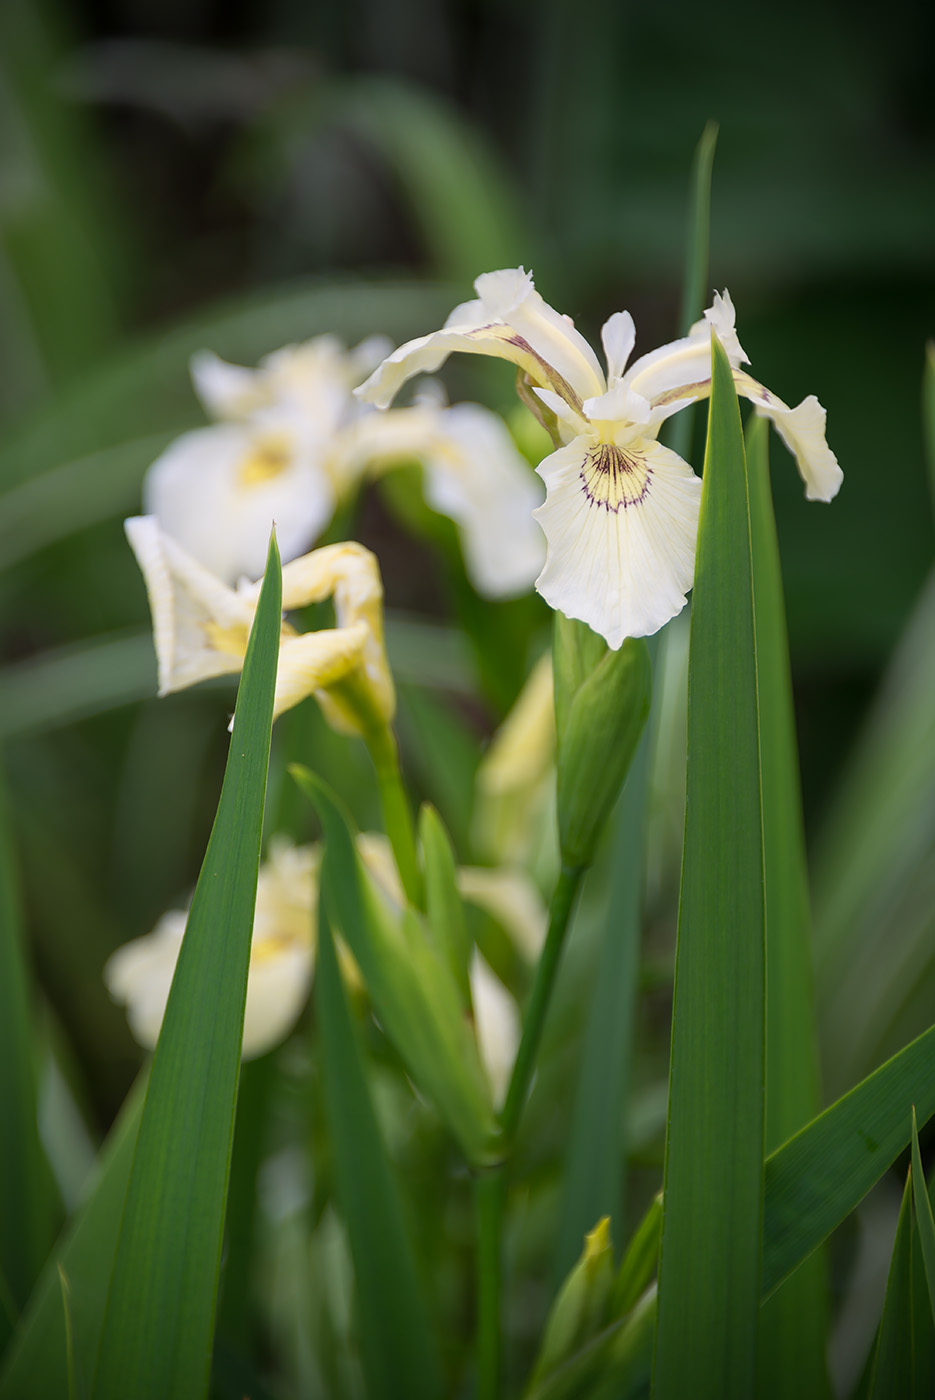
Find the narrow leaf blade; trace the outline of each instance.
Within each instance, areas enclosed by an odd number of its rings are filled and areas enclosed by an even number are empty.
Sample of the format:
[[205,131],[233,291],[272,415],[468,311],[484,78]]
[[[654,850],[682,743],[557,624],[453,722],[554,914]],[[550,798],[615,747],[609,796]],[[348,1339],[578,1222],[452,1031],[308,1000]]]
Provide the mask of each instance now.
[[116,1400],[131,1394],[139,1400],[203,1395],[207,1387],[235,1109],[280,633],[281,577],[274,539],[244,664],[229,757],[217,815],[196,890],[155,1056],[135,1153],[103,1327],[94,1400]]
[[334,1158],[336,1190],[347,1228],[355,1269],[363,1359],[370,1400],[390,1400],[397,1395],[413,1396],[413,1400],[429,1400],[442,1394],[439,1360],[428,1321],[396,1185],[376,1119],[338,965],[331,929],[324,912],[329,899],[328,886],[333,874],[334,855],[326,850],[322,876],[323,898],[319,914],[319,956],[315,1000],[320,1036],[323,1083]]
[[752,1392],[758,1315],[763,1177],[764,1032],[765,1028],[763,862],[750,523],[742,429],[729,363],[719,343],[712,338],[713,378],[695,576],[689,670],[688,781],[674,1004],[654,1388],[659,1400],[677,1396],[746,1397]]

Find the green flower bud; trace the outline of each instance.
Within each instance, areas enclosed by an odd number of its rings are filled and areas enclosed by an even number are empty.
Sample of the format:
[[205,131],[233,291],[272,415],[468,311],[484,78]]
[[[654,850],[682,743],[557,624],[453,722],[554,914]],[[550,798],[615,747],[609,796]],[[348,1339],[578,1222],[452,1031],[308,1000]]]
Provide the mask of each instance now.
[[605,821],[620,792],[648,715],[651,690],[651,663],[644,639],[628,639],[615,651],[587,626],[556,612],[554,640],[555,709],[558,740],[557,791],[560,843],[563,863],[572,868],[589,865]]
[[600,1331],[605,1324],[613,1282],[613,1255],[610,1232],[610,1218],[605,1216],[585,1238],[584,1250],[562,1285],[548,1316],[542,1343],[530,1382],[530,1389]]

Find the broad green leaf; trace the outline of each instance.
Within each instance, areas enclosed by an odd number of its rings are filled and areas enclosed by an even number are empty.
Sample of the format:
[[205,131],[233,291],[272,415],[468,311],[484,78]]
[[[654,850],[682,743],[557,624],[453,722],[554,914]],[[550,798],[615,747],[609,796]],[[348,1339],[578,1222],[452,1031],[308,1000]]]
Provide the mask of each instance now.
[[[779,1146],[817,1113],[820,1106],[811,960],[810,909],[796,739],[781,570],[769,478],[767,421],[754,415],[746,435],[753,567],[767,942],[766,1149]],[[761,1313],[758,1349],[757,1393],[761,1400],[803,1393],[816,1398],[829,1392],[824,1344],[827,1327],[827,1284],[823,1258],[816,1256],[770,1300]],[[791,1335],[798,1339],[794,1348],[787,1341]]]
[[402,1057],[417,1086],[430,1098],[471,1162],[479,1166],[496,1159],[496,1129],[490,1097],[475,1040],[466,1021],[456,981],[446,962],[433,946],[423,923],[412,909],[392,910],[375,894],[355,849],[347,815],[329,790],[309,771],[296,766],[290,770],[319,813],[330,855],[330,916],[354,955],[383,1028]]
[[69,1287],[74,1366],[81,1395],[87,1395],[98,1349],[108,1288],[146,1087],[146,1071],[138,1079],[98,1157],[96,1180],[88,1197],[51,1256],[30,1299],[0,1373],[0,1400],[35,1400],[68,1395],[68,1346],[62,1300],[61,1273]]
[[910,1170],[907,1179],[899,1216],[871,1379],[870,1400],[893,1400],[897,1397],[913,1397],[912,1339],[911,1236],[913,1228],[911,1206],[912,1191]]
[[912,1109],[912,1173],[913,1201],[918,1229],[919,1241],[933,1322],[935,1322],[935,1221],[929,1196],[926,1189],[919,1144],[915,1108]]
[[469,1007],[471,1003],[469,968],[473,945],[467,928],[463,903],[458,890],[455,857],[446,831],[436,810],[427,803],[420,808],[419,835],[423,855],[427,920],[440,950],[446,958],[462,995],[464,1006]]
[[207,1390],[238,1080],[280,632],[282,580],[274,537],[243,669],[229,755],[218,811],[192,904],[150,1076],[108,1296],[93,1394],[96,1400],[201,1397]]
[[4,1350],[15,1320],[6,1309],[23,1310],[54,1239],[54,1199],[51,1174],[38,1137],[36,1053],[29,977],[3,775],[0,770],[0,1144],[0,1275],[6,1296],[0,1299],[0,1354]]
[[343,854],[329,842],[323,860],[315,999],[319,1031],[324,1092],[334,1161],[335,1188],[347,1229],[354,1263],[363,1361],[370,1400],[389,1400],[404,1395],[415,1400],[429,1400],[442,1394],[439,1358],[429,1323],[396,1185],[376,1119],[340,973],[326,909],[342,901],[333,898],[332,882],[344,878],[337,869]]
[[935,1026],[888,1061],[766,1159],[762,1296],[767,1297],[837,1227],[909,1144],[911,1137],[911,1108],[914,1103],[920,1122],[925,1123],[935,1110],[935,1077],[931,1074],[935,1056]]
[[749,508],[741,421],[729,365],[720,344],[712,337],[713,378],[695,572],[689,676],[686,818],[676,964],[654,1386],[659,1400],[683,1396],[748,1397],[753,1389],[760,1274],[764,1138],[765,930],[756,666]]

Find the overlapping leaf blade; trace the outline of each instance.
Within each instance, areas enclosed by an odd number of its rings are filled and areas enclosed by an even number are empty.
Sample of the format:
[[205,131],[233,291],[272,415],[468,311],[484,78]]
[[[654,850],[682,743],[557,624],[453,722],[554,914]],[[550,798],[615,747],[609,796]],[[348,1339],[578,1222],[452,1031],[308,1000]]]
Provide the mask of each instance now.
[[[753,569],[767,940],[766,1147],[778,1147],[812,1118],[820,1108],[811,962],[810,911],[796,739],[781,570],[770,486],[766,419],[752,418],[746,434]],[[825,1348],[827,1287],[822,1256],[816,1256],[795,1274],[761,1312],[756,1391],[761,1400],[801,1393],[816,1397],[828,1393]]]
[[325,911],[332,900],[329,887],[342,852],[327,849],[324,857],[319,925],[319,960],[315,996],[320,1039],[324,1091],[334,1157],[336,1192],[346,1224],[354,1263],[360,1322],[361,1347],[370,1400],[390,1400],[399,1395],[425,1400],[442,1396],[440,1366],[405,1225],[401,1204],[375,1114],[341,979],[331,929]]
[[280,634],[281,582],[278,553],[274,541],[245,660],[226,774],[217,815],[194,898],[156,1052],[141,1121],[111,1282],[93,1393],[95,1400],[202,1397],[207,1387],[231,1149],[272,720],[272,708]]
[[677,1396],[748,1397],[753,1385],[760,1277],[764,1121],[764,951],[765,925],[753,593],[748,494],[741,422],[729,364],[720,344],[712,337],[713,379],[696,561],[689,674],[688,779],[674,1006],[654,1387],[659,1400]]

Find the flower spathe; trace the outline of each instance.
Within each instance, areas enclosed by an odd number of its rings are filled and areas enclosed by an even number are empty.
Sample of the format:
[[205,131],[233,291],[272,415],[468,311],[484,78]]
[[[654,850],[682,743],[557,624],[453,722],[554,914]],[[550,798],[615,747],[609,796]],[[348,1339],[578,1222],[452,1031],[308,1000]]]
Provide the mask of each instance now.
[[559,446],[537,468],[547,488],[547,501],[534,512],[546,536],[547,558],[535,586],[553,607],[588,624],[617,649],[627,636],[651,635],[682,609],[692,583],[701,483],[688,465],[656,439],[668,416],[711,393],[711,333],[717,335],[727,353],[738,392],[773,421],[796,460],[809,499],[831,500],[843,476],[824,438],[824,410],[812,396],[793,410],[741,369],[748,360],[736,335],[734,307],[727,293],[718,296],[689,334],[630,363],[636,330],[629,312],[617,312],[605,324],[601,333],[607,371],[569,319],[552,310],[535,289],[531,275],[520,268],[483,274],[475,283],[478,299],[455,308],[442,330],[409,342],[392,353],[356,393],[384,407],[413,374],[436,369],[453,350],[490,355],[515,363],[523,373]]
[[[343,731],[361,734],[388,724],[395,710],[395,692],[383,645],[382,586],[375,557],[361,545],[352,542],[323,547],[283,566],[281,599],[286,612],[334,596],[336,627],[300,634],[286,621],[282,625],[274,704],[274,718],[314,693],[330,722]],[[152,614],[160,696],[220,675],[240,673],[262,584],[243,582],[234,590],[209,572],[161,529],[153,517],[135,517],[124,522],[127,536],[144,576]]]

